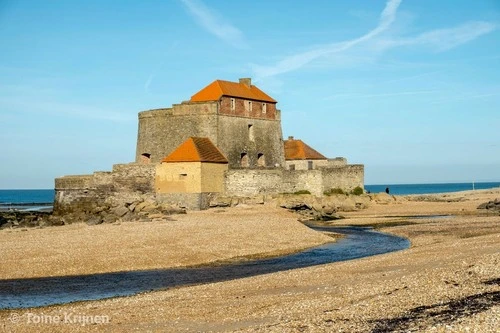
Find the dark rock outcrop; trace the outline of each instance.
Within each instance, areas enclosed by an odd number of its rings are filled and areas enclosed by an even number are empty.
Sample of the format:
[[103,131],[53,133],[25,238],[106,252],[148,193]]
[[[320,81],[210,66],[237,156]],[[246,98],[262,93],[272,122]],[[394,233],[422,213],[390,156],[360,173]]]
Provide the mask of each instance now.
[[187,210],[171,205],[152,201],[137,200],[137,201],[114,203],[105,203],[95,206],[89,211],[76,211],[66,212],[62,214],[53,214],[49,212],[42,212],[32,211],[28,212],[11,210],[0,212],[0,229],[23,227],[34,227],[57,226],[75,223],[86,223],[89,225],[95,225],[105,223],[123,222],[136,221],[147,222],[155,220],[171,220],[170,215],[179,214],[185,214]]
[[478,209],[484,209],[490,211],[500,212],[500,201],[499,199],[495,199],[495,200],[480,204],[477,208]]

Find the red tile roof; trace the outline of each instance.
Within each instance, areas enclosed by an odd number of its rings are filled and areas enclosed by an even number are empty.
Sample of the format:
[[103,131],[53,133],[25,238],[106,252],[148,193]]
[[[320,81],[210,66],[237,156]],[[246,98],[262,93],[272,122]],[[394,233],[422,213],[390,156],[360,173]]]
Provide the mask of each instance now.
[[170,154],[161,161],[164,162],[199,162],[222,163],[228,163],[228,161],[218,148],[207,138],[190,137],[185,141]]
[[307,160],[328,159],[326,157],[312,148],[306,144],[301,140],[288,139],[284,141],[285,155],[285,160]]
[[276,103],[277,101],[272,98],[254,85],[249,86],[243,83],[232,82],[220,80],[216,80],[204,88],[191,97],[191,102],[218,101],[223,96],[237,97],[242,98],[266,102]]

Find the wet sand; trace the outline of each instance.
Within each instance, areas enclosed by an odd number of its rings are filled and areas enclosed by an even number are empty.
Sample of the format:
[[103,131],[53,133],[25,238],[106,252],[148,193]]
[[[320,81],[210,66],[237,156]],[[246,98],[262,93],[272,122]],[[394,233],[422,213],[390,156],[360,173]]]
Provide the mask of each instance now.
[[[41,330],[60,331],[141,331],[152,332],[175,331],[209,331],[316,332],[328,331],[361,332],[411,331],[448,332],[497,332],[500,325],[500,216],[475,210],[480,203],[500,197],[500,189],[436,196],[434,201],[409,201],[401,197],[387,204],[372,204],[368,209],[344,214],[348,218],[337,223],[360,225],[380,225],[383,231],[407,237],[413,244],[408,250],[361,259],[269,274],[236,280],[148,293],[135,296],[31,309],[0,311],[0,327],[3,331],[36,332]],[[188,238],[206,237],[207,243],[189,258],[190,251],[177,251],[172,258],[162,264],[176,265],[215,260],[228,251],[232,256],[249,255],[258,247],[260,253],[270,253],[280,243],[280,250],[291,250],[294,236],[317,237],[312,243],[325,241],[315,233],[306,235],[303,228],[291,223],[280,231],[290,234],[280,242],[258,228],[264,215],[272,220],[295,219],[289,213],[258,205],[250,209],[229,209],[221,213],[211,211],[186,215],[183,222],[198,224],[214,215],[234,214],[243,229],[249,229],[243,238],[215,223],[196,229],[177,231],[175,240],[184,234],[187,238],[183,240],[185,248],[193,248]],[[1,232],[2,248],[10,259],[2,259],[1,278],[74,272],[100,271],[106,268],[82,259],[72,269],[56,268],[46,264],[45,268],[36,266],[29,274],[25,272],[31,265],[26,263],[23,269],[15,267],[15,251],[29,262],[29,255],[37,252],[29,249],[41,233],[57,234],[59,227],[40,230]],[[76,229],[74,243],[82,258],[88,255],[83,245],[94,240],[103,246],[97,227],[70,226],[60,228],[90,228],[88,233]],[[123,230],[106,239],[123,238],[119,243],[128,245],[122,254],[129,259],[141,251],[140,242],[134,243],[133,232],[126,232],[128,225],[104,226]],[[116,251],[114,264],[121,269],[132,269],[149,265],[140,256],[125,265],[117,257],[120,253],[111,242],[106,249]],[[82,325],[74,322],[48,323],[48,319],[65,319],[64,315],[85,316],[94,320],[94,324]],[[149,253],[154,253],[155,245],[165,250],[170,246],[161,242],[166,233],[149,240]],[[454,215],[447,217],[409,219],[403,215]],[[33,240],[26,242],[20,237],[8,236],[34,233]],[[266,212],[252,219],[257,207]],[[222,240],[228,246],[216,245],[213,239]],[[107,323],[95,323],[104,317],[108,319]],[[159,234],[153,223],[151,234]],[[182,229],[181,220],[173,229]],[[240,250],[231,250],[236,246],[241,246]],[[46,243],[48,236],[39,240]]]

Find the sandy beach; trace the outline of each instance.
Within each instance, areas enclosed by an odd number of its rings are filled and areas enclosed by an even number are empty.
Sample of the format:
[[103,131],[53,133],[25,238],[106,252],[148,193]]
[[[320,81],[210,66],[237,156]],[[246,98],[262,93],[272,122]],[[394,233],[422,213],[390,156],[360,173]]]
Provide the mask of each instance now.
[[[406,250],[355,260],[286,271],[230,281],[151,292],[134,296],[38,308],[14,310],[0,310],[0,329],[7,332],[132,331],[144,332],[193,331],[319,332],[331,331],[348,332],[499,332],[500,323],[500,214],[475,209],[481,203],[500,198],[500,189],[417,197],[399,197],[383,202],[371,201],[369,207],[363,210],[341,213],[347,218],[331,222],[337,224],[374,226],[385,232],[407,237],[412,245]],[[136,222],[91,226],[81,224],[37,229],[9,229],[0,231],[2,246],[2,262],[0,273],[2,279],[72,275],[197,265],[204,263],[262,257],[288,253],[332,241],[331,237],[312,230],[297,222],[298,216],[269,204],[194,212],[173,217],[174,221]],[[90,319],[83,325],[77,320],[63,320],[79,317]]]

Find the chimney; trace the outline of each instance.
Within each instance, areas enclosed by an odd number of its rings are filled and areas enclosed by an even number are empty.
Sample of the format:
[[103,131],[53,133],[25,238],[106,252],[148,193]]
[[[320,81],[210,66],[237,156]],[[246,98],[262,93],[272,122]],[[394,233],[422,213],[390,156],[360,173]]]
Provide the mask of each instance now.
[[244,84],[245,85],[249,88],[251,87],[251,78],[240,78],[239,81],[240,84]]
[[294,136],[290,136],[289,135],[288,140],[294,140]]

